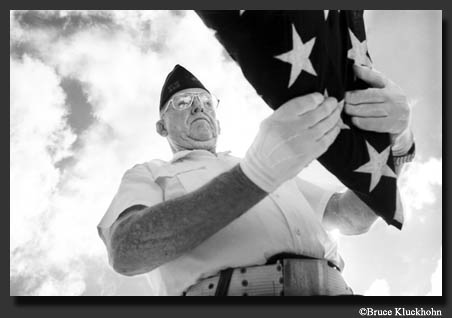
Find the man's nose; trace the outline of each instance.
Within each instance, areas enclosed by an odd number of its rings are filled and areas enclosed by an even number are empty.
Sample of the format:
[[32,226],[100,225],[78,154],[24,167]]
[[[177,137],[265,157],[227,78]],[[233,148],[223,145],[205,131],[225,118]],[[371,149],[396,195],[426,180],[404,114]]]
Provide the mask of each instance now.
[[200,112],[204,112],[205,110],[203,104],[196,95],[194,97],[193,103],[191,109],[192,114],[198,113]]

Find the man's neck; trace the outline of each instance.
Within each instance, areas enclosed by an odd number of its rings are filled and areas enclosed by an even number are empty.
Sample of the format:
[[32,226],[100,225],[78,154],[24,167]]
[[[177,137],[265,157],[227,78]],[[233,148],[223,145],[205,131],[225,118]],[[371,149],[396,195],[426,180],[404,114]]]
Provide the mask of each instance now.
[[202,148],[204,147],[194,148],[190,149],[190,148],[175,147],[171,147],[171,149],[173,153],[173,155],[179,152],[184,151],[189,151],[202,150],[210,152],[215,155],[217,154],[216,152],[216,148],[214,147],[210,147]]

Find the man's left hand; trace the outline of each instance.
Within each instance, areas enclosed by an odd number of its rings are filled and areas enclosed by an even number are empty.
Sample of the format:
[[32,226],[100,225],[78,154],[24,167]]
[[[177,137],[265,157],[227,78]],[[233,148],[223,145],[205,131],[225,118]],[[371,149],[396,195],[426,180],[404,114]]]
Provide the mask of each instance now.
[[345,100],[345,112],[351,116],[354,125],[364,130],[390,133],[393,142],[399,136],[406,133],[409,129],[410,108],[408,105],[407,99],[400,88],[394,83],[376,71],[366,67],[354,65],[354,69],[356,76],[369,84],[371,88],[346,92]]

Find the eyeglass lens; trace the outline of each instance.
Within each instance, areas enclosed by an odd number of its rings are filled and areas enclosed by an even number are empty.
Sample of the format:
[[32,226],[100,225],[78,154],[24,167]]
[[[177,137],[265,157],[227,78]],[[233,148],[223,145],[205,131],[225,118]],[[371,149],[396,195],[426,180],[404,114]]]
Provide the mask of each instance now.
[[181,110],[185,109],[191,106],[193,101],[194,97],[197,96],[203,105],[205,107],[210,108],[214,108],[214,101],[212,97],[210,95],[206,94],[184,94],[182,95],[178,95],[173,98],[173,104],[176,109]]

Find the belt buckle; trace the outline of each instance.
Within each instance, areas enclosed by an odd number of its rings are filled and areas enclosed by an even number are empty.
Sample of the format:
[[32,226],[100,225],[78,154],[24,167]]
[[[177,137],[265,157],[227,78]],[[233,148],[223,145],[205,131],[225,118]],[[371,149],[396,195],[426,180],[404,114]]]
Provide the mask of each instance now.
[[317,259],[284,259],[284,290],[286,296],[311,296],[320,295],[327,296],[353,294],[353,293],[346,283],[337,267],[332,263],[325,260]]

